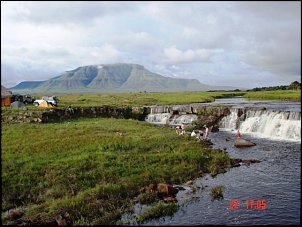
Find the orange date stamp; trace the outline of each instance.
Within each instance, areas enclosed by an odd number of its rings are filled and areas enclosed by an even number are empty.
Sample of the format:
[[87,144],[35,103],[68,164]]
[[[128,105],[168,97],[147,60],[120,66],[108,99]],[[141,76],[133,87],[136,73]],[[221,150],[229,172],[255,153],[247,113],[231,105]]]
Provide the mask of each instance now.
[[[243,206],[247,209],[266,209],[267,207],[266,200],[257,200],[249,199],[251,200],[246,200],[242,203],[246,206]],[[230,201],[229,207],[231,210],[235,210],[239,209],[240,206],[239,201],[238,199],[233,199],[231,200]]]

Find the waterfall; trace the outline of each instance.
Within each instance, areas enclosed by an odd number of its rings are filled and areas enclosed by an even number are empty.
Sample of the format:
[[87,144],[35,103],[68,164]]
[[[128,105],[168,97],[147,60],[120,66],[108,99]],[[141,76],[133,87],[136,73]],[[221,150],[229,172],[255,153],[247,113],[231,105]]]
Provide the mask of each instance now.
[[[277,107],[280,109],[255,109],[257,108],[250,109],[243,107],[237,107],[230,107],[230,114],[222,119],[219,124],[220,129],[233,130],[240,130],[241,133],[252,133],[258,136],[263,137],[288,140],[301,141],[301,113],[295,109],[293,110],[284,111],[284,107]],[[164,106],[150,106],[150,114],[146,115],[145,121],[156,124],[174,126],[183,124],[190,125],[198,119],[198,115],[190,113],[190,109],[185,106],[176,106],[172,107]],[[175,116],[171,110],[172,109],[185,114],[175,114]]]
[[196,121],[197,119],[197,115],[195,114],[188,114],[184,115],[179,115],[181,116],[177,115],[173,117],[175,118],[170,119],[170,125],[174,125],[187,124],[191,125],[193,121]]
[[171,118],[171,117],[170,113],[162,113],[160,114],[148,114],[145,119],[146,122],[148,122],[156,124],[162,124],[177,125],[186,124],[190,124],[194,121],[197,120],[197,115],[193,114],[180,115],[176,115]]
[[145,119],[146,122],[148,122],[156,124],[167,124],[169,121],[170,117],[170,113],[163,113],[159,114],[148,114]]
[[239,129],[243,133],[252,133],[259,134],[265,137],[271,137],[283,139],[288,139],[292,140],[301,141],[301,112],[287,112],[267,110],[249,110],[239,118],[237,113],[238,109],[232,108],[230,114],[222,119],[220,123],[220,127],[231,130],[235,130]]

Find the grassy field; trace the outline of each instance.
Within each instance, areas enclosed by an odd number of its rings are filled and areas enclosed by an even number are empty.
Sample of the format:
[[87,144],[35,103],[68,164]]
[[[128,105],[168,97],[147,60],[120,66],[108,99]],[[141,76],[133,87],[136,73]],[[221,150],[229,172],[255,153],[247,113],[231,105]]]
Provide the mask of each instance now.
[[[200,103],[211,102],[218,98],[228,97],[241,96],[248,99],[257,99],[280,100],[286,100],[301,101],[301,90],[290,90],[288,91],[272,91],[250,92],[233,92],[229,91],[223,92],[171,92],[162,93],[156,92],[132,93],[119,93],[97,94],[58,94],[57,96],[59,99],[59,108],[66,108],[69,104],[75,107],[106,106],[134,106],[157,105],[179,104],[194,103]],[[51,94],[43,94],[34,96],[37,98],[47,95],[53,95]]]
[[[177,208],[177,204],[167,205],[153,196],[142,197],[137,195],[139,189],[152,183],[157,182],[172,184],[180,184],[197,178],[202,173],[209,173],[213,176],[220,172],[221,166],[229,168],[231,159],[224,152],[210,148],[207,141],[198,142],[188,135],[182,136],[177,136],[174,130],[168,127],[155,125],[144,122],[132,120],[108,118],[98,118],[90,119],[80,118],[58,123],[36,124],[2,124],[1,131],[2,186],[2,214],[1,218],[4,225],[33,225],[56,224],[57,216],[67,216],[71,221],[71,225],[112,225],[116,223],[124,212],[132,210],[135,203],[133,198],[137,196],[141,202],[149,202],[152,206],[146,212],[135,218],[139,221],[173,214]],[[175,104],[213,101],[215,97],[220,97],[225,95],[250,95],[249,98],[256,98],[255,94],[264,94],[259,98],[270,99],[301,99],[300,90],[283,95],[278,92],[270,93],[264,92],[246,93],[196,92],[174,93],[144,93],[112,94],[58,95],[60,100],[58,108],[65,108],[70,104],[75,107],[94,106],[152,105]],[[22,213],[8,215],[4,212],[15,208]],[[38,107],[29,107],[35,109]]]
[[278,90],[276,91],[268,91],[254,92],[250,92],[246,93],[243,97],[249,99],[253,99],[264,100],[262,99],[269,100],[286,100],[297,101],[301,101],[301,90],[290,90],[286,91]]
[[[96,119],[81,119],[52,124],[14,124],[2,125],[2,211],[20,207],[27,210],[20,221],[33,224],[45,224],[49,223],[62,213],[68,213],[72,218],[74,225],[85,225],[91,222],[102,224],[113,224],[123,212],[132,207],[134,198],[139,189],[154,182],[162,182],[172,184],[179,184],[198,177],[201,172],[205,171],[216,175],[221,163],[229,167],[230,161],[226,154],[210,148],[187,135],[183,136],[177,136],[174,130],[168,127],[155,125],[144,122],[123,119],[103,118]],[[9,224],[10,220],[2,216],[2,222]]]
[[[59,99],[59,107],[62,107],[66,108],[69,104],[75,107],[96,106],[135,106],[156,105],[179,104],[198,102],[202,103],[205,102],[210,102],[215,100],[215,97],[221,97],[225,95],[241,95],[245,93],[241,92],[180,92],[168,92],[164,93],[154,92],[146,92],[142,93],[119,93],[97,94],[58,94],[57,96]],[[46,94],[41,95],[36,95],[35,98],[40,98]]]

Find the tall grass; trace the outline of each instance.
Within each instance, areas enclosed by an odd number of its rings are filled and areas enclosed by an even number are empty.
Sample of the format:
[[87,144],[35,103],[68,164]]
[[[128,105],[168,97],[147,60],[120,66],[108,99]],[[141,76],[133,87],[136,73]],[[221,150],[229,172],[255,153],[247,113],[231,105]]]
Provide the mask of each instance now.
[[[204,147],[189,136],[177,136],[174,130],[168,127],[155,125],[139,121],[109,118],[98,118],[96,119],[75,119],[59,123],[39,124],[11,124],[2,126],[2,211],[22,207],[27,209],[22,219],[25,223],[38,224],[49,224],[59,214],[68,212],[75,223],[84,223],[112,224],[124,212],[133,206],[133,199],[140,188],[155,182],[163,182],[171,184],[179,184],[198,177],[201,170],[208,170],[217,152],[209,148]],[[230,159],[224,155],[226,162]],[[3,221],[8,222],[4,217]]]

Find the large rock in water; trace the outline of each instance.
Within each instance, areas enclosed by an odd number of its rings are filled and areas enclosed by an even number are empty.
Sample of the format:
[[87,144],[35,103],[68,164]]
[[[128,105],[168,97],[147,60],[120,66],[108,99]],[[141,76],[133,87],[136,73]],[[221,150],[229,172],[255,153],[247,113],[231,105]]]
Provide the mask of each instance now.
[[234,146],[239,147],[245,147],[252,146],[256,145],[256,144],[247,140],[241,138],[237,138],[234,142]]

